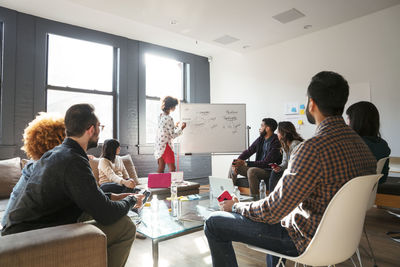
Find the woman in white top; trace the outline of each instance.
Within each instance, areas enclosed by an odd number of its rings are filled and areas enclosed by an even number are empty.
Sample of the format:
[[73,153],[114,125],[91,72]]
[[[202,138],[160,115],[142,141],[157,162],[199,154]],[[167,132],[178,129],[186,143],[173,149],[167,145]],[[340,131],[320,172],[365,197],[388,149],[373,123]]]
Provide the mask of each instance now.
[[182,134],[183,129],[186,127],[186,123],[182,123],[181,129],[178,129],[179,122],[175,126],[173,119],[169,114],[174,111],[179,102],[177,99],[170,96],[167,96],[162,100],[161,109],[163,112],[159,115],[158,120],[158,127],[156,135],[154,155],[157,160],[158,164],[158,173],[163,173],[165,169],[165,165],[167,164],[170,172],[175,172],[175,160],[172,143],[173,139]]
[[296,132],[295,126],[289,121],[278,122],[278,138],[280,141],[282,147],[281,149],[283,156],[282,160],[281,165],[271,164],[272,170],[269,181],[269,192],[272,192],[282,175],[285,169],[287,169],[289,160],[291,155],[294,150],[304,139]]
[[136,192],[135,187],[136,185],[133,178],[138,178],[136,177],[132,177],[130,178],[122,160],[119,156],[120,150],[120,144],[117,140],[113,139],[108,139],[104,141],[102,153],[99,163],[98,167],[99,171],[99,183],[100,187],[104,192],[119,193],[125,193]]

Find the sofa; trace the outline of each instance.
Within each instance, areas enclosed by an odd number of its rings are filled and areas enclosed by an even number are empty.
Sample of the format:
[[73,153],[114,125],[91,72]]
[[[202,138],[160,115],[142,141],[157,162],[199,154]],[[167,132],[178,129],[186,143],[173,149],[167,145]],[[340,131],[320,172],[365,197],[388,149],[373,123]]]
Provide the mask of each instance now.
[[400,209],[400,157],[390,157],[389,168],[389,175],[385,183],[378,186],[376,198],[376,205],[380,207],[384,207]]
[[[107,242],[105,234],[99,229],[93,225],[82,223],[65,225],[35,230],[4,236],[0,236],[0,266],[38,266],[80,266],[84,267],[89,266],[107,266]],[[0,160],[0,219],[2,218],[12,189],[17,182],[21,174],[22,169],[26,161],[16,158],[5,160]]]

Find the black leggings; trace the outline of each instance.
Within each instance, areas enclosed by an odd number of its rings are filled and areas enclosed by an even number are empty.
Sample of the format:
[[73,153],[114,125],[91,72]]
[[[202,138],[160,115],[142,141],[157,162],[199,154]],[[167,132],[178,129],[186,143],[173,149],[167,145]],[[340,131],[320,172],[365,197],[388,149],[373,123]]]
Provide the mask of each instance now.
[[140,189],[134,188],[128,188],[123,185],[118,184],[113,182],[107,182],[109,183],[104,183],[100,185],[100,189],[105,193],[113,193],[117,194],[124,193],[136,193],[141,190]]
[[278,172],[276,172],[272,170],[270,175],[269,182],[269,192],[272,192],[274,189],[276,185],[282,176],[283,172],[283,170],[282,170]]

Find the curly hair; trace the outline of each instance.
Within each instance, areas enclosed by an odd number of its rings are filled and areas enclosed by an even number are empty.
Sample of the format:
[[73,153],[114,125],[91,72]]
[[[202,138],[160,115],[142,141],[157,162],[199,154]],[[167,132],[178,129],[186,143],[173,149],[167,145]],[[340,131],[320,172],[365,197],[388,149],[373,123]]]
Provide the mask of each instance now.
[[36,160],[40,159],[43,154],[49,150],[62,143],[66,136],[65,129],[64,118],[57,115],[43,112],[40,112],[33,121],[30,122],[24,131],[22,140],[24,144],[21,150],[23,150],[30,159]]

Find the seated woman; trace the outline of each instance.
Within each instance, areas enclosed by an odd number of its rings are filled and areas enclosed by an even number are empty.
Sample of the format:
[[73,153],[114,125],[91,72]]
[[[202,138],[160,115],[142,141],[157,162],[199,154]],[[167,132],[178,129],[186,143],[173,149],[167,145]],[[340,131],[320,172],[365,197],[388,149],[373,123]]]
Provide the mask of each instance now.
[[293,151],[297,146],[299,144],[304,140],[296,131],[295,126],[289,121],[278,122],[278,138],[281,144],[281,151],[283,155],[282,161],[280,165],[274,165],[276,164],[271,165],[273,171],[271,173],[269,181],[269,192],[273,191],[280,178],[281,178],[284,171],[288,166],[289,159]]
[[64,118],[57,115],[43,112],[41,112],[24,130],[23,138],[24,146],[21,148],[31,160],[25,165],[22,171],[22,174],[18,182],[14,187],[8,203],[1,223],[3,227],[7,224],[10,214],[12,214],[16,204],[17,203],[22,191],[24,190],[31,175],[34,163],[41,158],[44,153],[61,144],[65,138],[65,129]]
[[[352,105],[347,109],[346,114],[348,118],[348,123],[351,128],[361,136],[365,143],[366,143],[377,160],[390,156],[391,150],[385,140],[381,138],[379,128],[380,130],[380,122],[379,113],[376,107],[373,103],[365,101],[361,101]],[[383,175],[379,182],[381,184],[385,182],[387,178],[389,170],[389,161],[387,161],[384,166],[382,172]]]
[[130,193],[140,191],[139,189],[135,189],[136,184],[132,178],[138,178],[136,177],[132,177],[130,178],[121,158],[119,157],[120,149],[120,144],[117,140],[113,139],[108,139],[104,141],[102,153],[99,163],[98,167],[99,171],[99,183],[100,187],[104,192],[115,193]]

